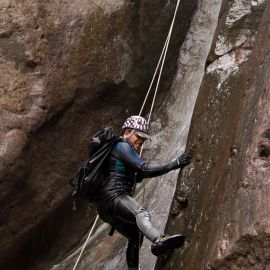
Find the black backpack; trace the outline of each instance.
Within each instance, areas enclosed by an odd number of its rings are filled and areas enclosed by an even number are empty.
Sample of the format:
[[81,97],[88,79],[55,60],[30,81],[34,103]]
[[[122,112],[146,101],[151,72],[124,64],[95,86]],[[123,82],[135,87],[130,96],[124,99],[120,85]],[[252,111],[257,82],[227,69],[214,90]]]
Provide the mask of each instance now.
[[96,133],[92,138],[89,143],[88,149],[89,153],[89,158],[85,165],[79,169],[75,176],[71,182],[71,184],[74,188],[72,196],[76,198],[82,198],[87,200],[93,203],[98,198],[99,192],[106,183],[106,170],[104,169],[104,165],[107,157],[108,157],[114,146],[117,141],[122,140],[115,136],[113,131],[111,127],[106,127],[106,128]]

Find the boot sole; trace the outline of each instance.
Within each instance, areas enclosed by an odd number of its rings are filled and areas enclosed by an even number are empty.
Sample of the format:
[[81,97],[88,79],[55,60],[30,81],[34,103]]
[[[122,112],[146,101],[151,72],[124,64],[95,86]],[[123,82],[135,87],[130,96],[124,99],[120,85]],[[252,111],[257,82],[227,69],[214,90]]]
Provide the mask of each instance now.
[[153,244],[151,247],[151,251],[155,256],[159,256],[164,254],[167,251],[173,250],[180,247],[184,244],[185,240],[185,236],[179,235],[170,238],[166,240],[161,244],[163,245]]

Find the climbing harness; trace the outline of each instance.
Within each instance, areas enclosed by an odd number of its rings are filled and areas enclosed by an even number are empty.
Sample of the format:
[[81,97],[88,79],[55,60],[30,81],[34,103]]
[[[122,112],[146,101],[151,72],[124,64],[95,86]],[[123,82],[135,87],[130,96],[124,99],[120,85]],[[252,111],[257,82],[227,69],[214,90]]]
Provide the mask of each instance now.
[[[143,103],[139,113],[139,117],[142,113],[144,108],[150,92],[152,88],[154,82],[158,71],[159,69],[159,73],[152,102],[149,114],[148,121],[148,125],[149,125],[154,105],[162,73],[169,44],[175,20],[178,9],[179,8],[180,0],[177,0],[177,2],[173,18],[170,27],[168,34],[161,53],[159,60],[157,65],[151,82],[146,95]],[[89,240],[93,232],[99,218],[99,215],[97,215],[95,220],[92,226],[85,242],[73,268],[73,270],[75,270],[77,266]],[[143,192],[143,201],[144,203],[145,191],[145,187],[144,185]],[[140,155],[141,156],[143,148],[141,146]]]

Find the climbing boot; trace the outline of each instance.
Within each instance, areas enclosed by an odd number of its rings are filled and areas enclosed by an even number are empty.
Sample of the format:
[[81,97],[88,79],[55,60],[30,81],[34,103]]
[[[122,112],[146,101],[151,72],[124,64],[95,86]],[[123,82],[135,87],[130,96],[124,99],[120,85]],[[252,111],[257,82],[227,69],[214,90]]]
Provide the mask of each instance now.
[[162,236],[157,239],[155,243],[153,243],[151,247],[151,251],[155,256],[159,256],[162,255],[168,251],[170,251],[182,246],[183,245],[185,241],[185,237],[183,235],[177,234],[178,235],[168,236]]

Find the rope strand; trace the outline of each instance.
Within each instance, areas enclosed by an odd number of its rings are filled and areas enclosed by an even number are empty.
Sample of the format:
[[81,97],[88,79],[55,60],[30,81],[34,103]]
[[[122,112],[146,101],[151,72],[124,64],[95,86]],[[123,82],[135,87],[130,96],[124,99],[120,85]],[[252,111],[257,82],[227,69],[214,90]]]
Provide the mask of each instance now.
[[79,255],[75,264],[73,268],[73,270],[75,270],[83,253],[86,247],[88,241],[91,236],[94,229],[99,218],[99,215],[97,215],[93,225],[91,228],[91,229],[85,242]]
[[[139,116],[141,115],[147,100],[153,84],[161,62],[162,60],[162,62],[159,73],[158,80],[156,86],[152,103],[148,119],[148,123],[149,125],[150,121],[158,89],[162,72],[163,70],[164,65],[170,40],[176,16],[180,2],[180,0],[178,0],[177,3],[175,10],[174,15],[168,34],[164,45],[162,51],[155,71],[151,82],[146,95],[140,111]],[[87,238],[84,244],[75,264],[72,270],[76,270],[78,264],[82,255],[91,236],[99,218],[99,215],[97,215],[95,220],[91,228]],[[142,154],[143,146],[141,149],[140,155]],[[144,201],[144,194],[143,196],[143,203]],[[144,193],[145,191],[145,185],[144,187]]]
[[[180,0],[178,0],[177,3],[175,10],[174,15],[165,43],[160,57],[154,74],[150,85],[148,90],[144,101],[141,109],[139,114],[140,116],[142,112],[149,94],[152,86],[158,69],[162,58],[162,63],[160,69],[158,78],[154,94],[152,102],[148,119],[148,125],[150,122],[152,113],[159,85],[166,57],[170,40],[176,16],[180,2]],[[145,184],[143,184],[143,199],[142,204],[144,203],[145,197]],[[140,152],[140,156],[142,155],[143,147],[142,145]],[[138,260],[139,270],[140,270],[140,266],[139,257],[138,255]],[[140,245],[140,236],[140,232],[139,235],[139,247]],[[139,252],[140,248],[138,251]]]
[[154,98],[152,102],[149,116],[148,121],[149,124],[150,120],[154,104],[156,95],[158,89],[161,76],[165,60],[167,53],[168,48],[172,32],[175,21],[176,15],[179,7],[180,1],[181,0],[178,0],[176,6],[174,14],[170,27],[168,34],[161,53],[159,60],[157,65],[151,82],[146,95],[139,113],[139,116],[141,116],[143,110],[147,100],[156,76],[158,70],[160,65],[161,60],[162,62],[162,63],[159,74],[158,80],[156,86],[155,92],[154,94]]
[[148,98],[150,92],[156,76],[158,69],[160,65],[161,59],[162,61],[163,56],[166,46],[167,43],[169,38],[169,34],[166,39],[165,43],[163,47],[162,52],[161,54],[157,65],[151,82],[146,95],[142,105],[141,109],[139,113],[139,116],[141,116],[143,110],[146,102]]

